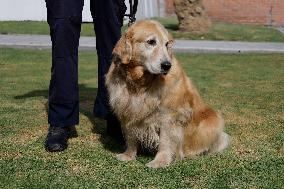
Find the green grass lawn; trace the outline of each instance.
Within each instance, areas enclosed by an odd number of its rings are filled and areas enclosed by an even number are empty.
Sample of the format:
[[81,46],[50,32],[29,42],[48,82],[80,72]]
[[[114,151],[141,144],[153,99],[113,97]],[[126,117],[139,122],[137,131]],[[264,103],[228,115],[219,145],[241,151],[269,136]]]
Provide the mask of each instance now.
[[51,52],[47,50],[30,50],[0,49],[0,184],[0,188],[126,188],[230,188],[283,188],[284,182],[284,54],[177,54],[177,58],[182,62],[186,72],[190,75],[206,102],[223,113],[226,121],[226,132],[232,136],[232,143],[230,148],[221,154],[200,157],[196,159],[189,159],[175,163],[168,168],[155,170],[147,168],[143,165],[154,157],[150,155],[139,155],[136,161],[128,163],[120,162],[114,157],[122,148],[106,136],[103,121],[94,121],[92,114],[92,109],[97,87],[97,64],[95,52],[80,52],[79,80],[80,86],[80,124],[78,128],[79,137],[70,140],[70,147],[63,153],[48,153],[44,151],[43,144],[48,127],[47,120],[46,107],[50,70]]
[[[183,39],[206,40],[224,40],[235,41],[272,42],[284,42],[284,34],[275,29],[266,26],[256,25],[227,24],[223,23],[213,23],[212,29],[206,34],[201,35],[197,34],[192,34],[178,31],[178,22],[176,18],[156,18],[156,20],[160,21],[173,35],[177,39]],[[0,24],[0,34],[40,34],[49,35],[49,28],[47,22],[21,21],[2,21]],[[93,24],[89,23],[83,23],[82,25],[82,29],[81,36],[94,36]],[[126,26],[122,29],[125,30]]]

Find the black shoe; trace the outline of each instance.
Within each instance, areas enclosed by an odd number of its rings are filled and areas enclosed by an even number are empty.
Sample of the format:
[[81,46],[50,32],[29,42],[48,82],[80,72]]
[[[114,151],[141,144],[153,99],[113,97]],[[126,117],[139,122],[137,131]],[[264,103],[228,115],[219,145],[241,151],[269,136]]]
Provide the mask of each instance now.
[[78,134],[75,126],[71,126],[64,128],[67,130],[68,134],[68,139],[71,138],[77,138],[78,136]]
[[53,152],[57,152],[64,151],[68,146],[68,139],[70,135],[71,131],[70,133],[71,128],[69,127],[64,128],[60,127],[54,127],[50,126],[45,142],[45,147],[46,151]]

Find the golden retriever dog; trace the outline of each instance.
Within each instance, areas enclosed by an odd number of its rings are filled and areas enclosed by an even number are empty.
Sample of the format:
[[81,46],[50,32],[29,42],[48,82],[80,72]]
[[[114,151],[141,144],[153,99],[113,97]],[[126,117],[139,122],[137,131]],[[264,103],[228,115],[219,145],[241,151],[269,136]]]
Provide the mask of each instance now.
[[229,143],[229,135],[223,132],[224,125],[224,121],[221,115],[206,105],[204,103],[198,92],[184,71],[172,52],[173,39],[162,25],[155,21],[146,20],[142,21],[138,21],[131,26],[121,38],[116,45],[113,51],[113,58],[111,66],[106,76],[106,84],[109,94],[111,107],[120,120],[126,142],[127,148],[125,152],[116,156],[120,161],[130,161],[136,158],[138,144],[149,149],[156,149],[157,153],[153,161],[146,164],[147,167],[156,168],[168,166],[175,159],[182,159],[185,157],[193,157],[198,155],[219,152],[225,149]]

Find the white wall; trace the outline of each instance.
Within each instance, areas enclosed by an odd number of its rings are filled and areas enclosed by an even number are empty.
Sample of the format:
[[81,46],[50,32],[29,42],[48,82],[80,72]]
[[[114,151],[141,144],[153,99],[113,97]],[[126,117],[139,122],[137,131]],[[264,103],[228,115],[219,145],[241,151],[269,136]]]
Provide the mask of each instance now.
[[[46,10],[45,1],[43,0],[0,0],[0,19],[1,21],[8,20],[32,20],[39,21],[46,20]],[[137,17],[138,19],[147,18],[158,16],[160,11],[158,9],[158,2],[164,0],[139,0],[138,7]],[[90,12],[89,0],[85,0],[85,3],[83,13],[83,21],[87,22],[92,20]],[[129,6],[128,4],[129,0],[124,0],[127,4],[127,6]]]
[[[46,5],[44,0],[0,0],[0,20],[30,20],[39,21],[46,20]],[[83,20],[86,21],[92,21],[91,16],[89,9],[89,1],[86,1],[85,4],[83,12]]]
[[[139,2],[138,1],[138,6],[137,15],[136,15],[138,19],[144,18],[148,18],[160,16],[157,14],[159,13],[158,8],[157,2],[160,2],[156,0],[138,0]],[[128,0],[125,1],[129,2]]]
[[45,1],[43,0],[0,0],[0,20],[44,20],[46,16],[45,5]]

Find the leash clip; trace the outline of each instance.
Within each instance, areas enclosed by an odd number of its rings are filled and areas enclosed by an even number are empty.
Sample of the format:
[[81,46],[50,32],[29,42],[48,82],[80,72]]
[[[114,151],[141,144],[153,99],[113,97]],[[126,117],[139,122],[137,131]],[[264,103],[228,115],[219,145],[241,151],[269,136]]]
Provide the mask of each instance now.
[[129,21],[128,26],[129,28],[136,20],[136,18],[134,17],[129,17]]
[[128,26],[129,28],[136,20],[136,19],[135,15],[137,11],[138,1],[139,0],[134,0],[134,4],[132,1],[133,0],[129,0],[130,10],[130,14],[128,14],[124,15],[129,17],[129,21]]

